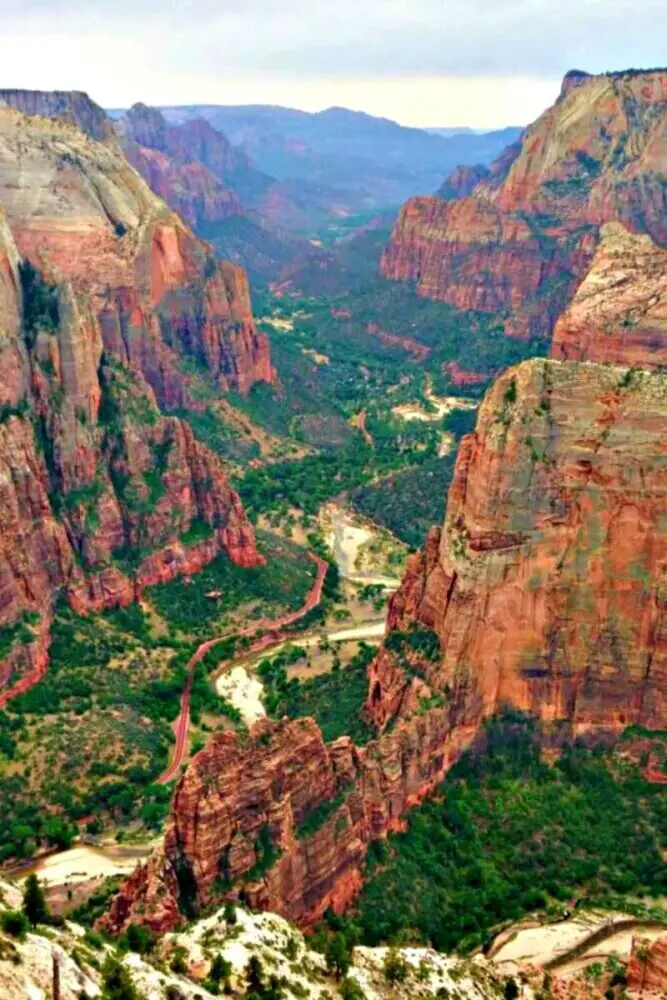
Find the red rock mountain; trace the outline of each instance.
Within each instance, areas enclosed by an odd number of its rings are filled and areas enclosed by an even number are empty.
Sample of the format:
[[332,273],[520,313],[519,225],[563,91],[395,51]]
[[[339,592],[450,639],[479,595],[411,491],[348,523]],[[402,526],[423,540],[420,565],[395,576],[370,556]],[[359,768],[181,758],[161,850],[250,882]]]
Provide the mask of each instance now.
[[[345,737],[326,747],[312,720],[262,724],[243,746],[231,735],[216,736],[192,762],[176,790],[164,846],[123,886],[105,925],[117,931],[131,921],[144,921],[160,931],[177,923],[184,903],[203,905],[242,890],[253,905],[270,908],[306,925],[329,907],[344,908],[360,886],[361,863],[370,841],[400,826],[402,813],[432,791],[462,750],[473,743],[485,718],[509,707],[535,716],[553,739],[614,737],[631,724],[663,730],[667,725],[667,394],[664,374],[650,370],[662,356],[666,339],[659,324],[660,265],[667,280],[667,259],[661,249],[616,227],[607,228],[580,297],[563,320],[569,353],[583,360],[540,359],[526,362],[502,375],[483,400],[475,432],[462,440],[443,527],[431,529],[423,552],[412,556],[402,586],[391,601],[387,640],[369,670],[368,713],[381,735],[361,749]],[[586,356],[636,363],[648,330],[653,331],[645,369],[590,363]],[[317,831],[304,836],[303,824],[318,815]],[[606,287],[603,299],[585,291]],[[637,326],[622,326],[629,311]]]
[[449,200],[436,197],[415,197],[405,204],[381,263],[383,274],[392,279],[414,282],[422,295],[447,302],[461,309],[497,314],[505,319],[506,334],[521,337],[548,335],[587,270],[598,243],[600,225],[617,220],[633,232],[649,234],[659,245],[667,245],[667,176],[665,152],[667,148],[667,70],[590,75],[576,73],[566,76],[558,102],[541,116],[477,183],[469,171],[453,175],[442,192]]
[[[220,387],[246,392],[255,381],[273,379],[268,342],[253,323],[245,273],[230,264],[218,264],[210,251],[150,190],[122,156],[113,138],[101,144],[72,125],[3,108],[0,112],[0,299],[2,382],[0,386],[0,625],[9,626],[36,611],[46,624],[51,599],[63,592],[80,611],[128,602],[147,584],[197,570],[224,548],[238,564],[251,565],[260,561],[250,524],[216,457],[196,440],[187,424],[162,414],[172,408],[199,405],[191,390],[192,365]],[[207,540],[188,546],[183,540],[194,525],[209,528]]]

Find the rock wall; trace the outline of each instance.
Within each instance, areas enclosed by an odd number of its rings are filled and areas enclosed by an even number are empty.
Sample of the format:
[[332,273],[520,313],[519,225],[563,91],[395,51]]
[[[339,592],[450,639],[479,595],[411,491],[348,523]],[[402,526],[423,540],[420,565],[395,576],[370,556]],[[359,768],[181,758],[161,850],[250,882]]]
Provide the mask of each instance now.
[[202,906],[241,891],[252,907],[271,909],[305,926],[331,906],[340,912],[361,887],[360,869],[370,841],[400,827],[405,809],[423,800],[434,788],[475,733],[465,725],[464,706],[458,706],[459,725],[453,732],[453,708],[436,710],[397,726],[395,730],[360,749],[346,736],[327,746],[312,719],[259,723],[243,746],[233,734],[216,734],[191,763],[176,789],[163,846],[125,882],[102,924],[117,933],[129,922],[142,922],[161,932],[181,922],[183,906]]
[[663,367],[667,365],[667,251],[655,245],[649,236],[636,236],[617,223],[610,223],[601,228],[601,241],[588,273],[579,286],[571,304],[555,325],[551,356],[563,360],[585,360],[598,363],[621,364],[644,368]]
[[[45,616],[55,596],[64,593],[79,611],[95,610],[133,600],[145,586],[198,570],[223,550],[240,566],[260,563],[251,526],[217,458],[195,438],[186,422],[162,414],[173,407],[200,405],[191,388],[202,376],[221,387],[247,391],[257,379],[273,379],[268,340],[254,328],[245,273],[230,264],[217,264],[211,253],[148,188],[114,146],[98,143],[73,126],[4,108],[0,110],[0,321],[0,358],[4,375],[0,387],[0,625],[13,627],[31,611]],[[193,527],[208,537],[194,545],[187,540]]]
[[667,937],[663,937],[653,942],[639,938],[633,938],[631,956],[627,971],[628,983],[628,988],[633,991],[638,992],[640,996],[664,996],[667,989]]
[[396,655],[386,648],[372,669],[368,709],[381,726],[394,716],[416,682],[443,694],[465,682],[484,717],[509,704],[549,723],[566,722],[574,733],[618,732],[631,723],[660,728],[666,723],[667,658],[664,577],[667,555],[665,432],[667,428],[667,391],[663,375],[587,364],[535,360],[504,373],[484,399],[475,432],[462,440],[442,532],[430,534],[425,551],[411,560],[401,588],[390,603],[389,628],[404,633],[416,628],[434,630],[442,652],[430,661],[422,661],[418,680],[401,670]]
[[413,198],[403,207],[382,262],[382,272],[389,278],[414,282],[422,295],[447,302],[463,310],[473,309],[502,316],[507,334],[520,337],[549,335],[560,312],[567,306],[594,253],[601,224],[617,220],[634,232],[647,233],[659,244],[666,245],[667,174],[662,153],[667,127],[667,72],[661,71],[612,73],[600,76],[568,75],[559,98],[493,166],[488,174],[457,171],[441,191],[443,197]]

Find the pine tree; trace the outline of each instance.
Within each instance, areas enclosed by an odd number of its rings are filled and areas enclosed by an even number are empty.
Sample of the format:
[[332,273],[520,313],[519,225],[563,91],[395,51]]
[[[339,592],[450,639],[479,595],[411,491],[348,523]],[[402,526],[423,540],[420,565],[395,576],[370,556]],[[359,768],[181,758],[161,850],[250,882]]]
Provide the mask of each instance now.
[[44,893],[36,874],[33,873],[27,877],[24,888],[23,895],[23,911],[32,926],[35,927],[40,923],[44,923],[48,921],[49,913]]

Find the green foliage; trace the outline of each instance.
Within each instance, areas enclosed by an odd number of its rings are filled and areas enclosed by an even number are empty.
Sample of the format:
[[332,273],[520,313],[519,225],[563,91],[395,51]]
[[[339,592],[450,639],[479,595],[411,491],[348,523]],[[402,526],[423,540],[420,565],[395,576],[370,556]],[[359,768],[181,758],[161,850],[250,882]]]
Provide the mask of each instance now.
[[28,931],[30,924],[24,912],[17,910],[5,910],[0,913],[0,929],[7,934],[22,941],[25,937]]
[[142,996],[133,985],[130,973],[123,965],[119,957],[111,953],[107,957],[102,968],[102,1000],[142,1000]]
[[246,877],[250,880],[261,878],[275,863],[279,859],[281,852],[280,848],[275,845],[272,839],[270,828],[266,823],[260,829],[255,845],[256,861],[253,867],[248,873]]
[[213,451],[227,459],[246,462],[261,455],[259,446],[255,441],[244,439],[236,428],[224,420],[221,414],[212,409],[207,409],[202,411],[180,410],[174,411],[175,415],[188,422],[197,438]]
[[295,836],[299,839],[306,839],[314,835],[343,804],[346,797],[347,789],[343,788],[339,792],[333,799],[324,801],[308,813],[297,826],[295,830]]
[[123,950],[127,949],[141,955],[149,954],[155,948],[155,936],[146,926],[130,923],[119,943],[119,945]]
[[57,287],[46,282],[34,266],[27,260],[19,262],[19,275],[22,291],[22,316],[24,336],[29,347],[33,347],[37,333],[41,330],[51,333],[55,333],[59,326],[60,320]]
[[23,902],[22,906],[25,916],[33,928],[39,924],[48,922],[49,914],[44,892],[35,873],[31,873],[26,879],[23,892]]
[[392,986],[405,981],[408,974],[408,966],[402,955],[394,949],[389,949],[385,957],[383,965],[383,973],[386,980]]
[[471,948],[483,943],[492,926],[544,907],[549,899],[566,900],[576,896],[617,892],[661,896],[667,887],[667,875],[661,856],[667,822],[667,798],[661,786],[649,784],[634,766],[608,752],[587,750],[577,746],[566,749],[556,766],[550,767],[541,760],[535,731],[524,722],[502,720],[488,726],[486,754],[466,754],[451,771],[436,797],[408,814],[409,830],[390,839],[379,855],[370,852],[356,915],[365,944],[396,940],[408,928],[415,929],[423,939],[442,951]]
[[21,644],[27,644],[34,641],[35,636],[30,626],[36,625],[39,619],[39,615],[31,612],[24,612],[18,620],[10,625],[0,626],[0,661],[8,657],[15,646]]
[[351,957],[348,948],[346,939],[342,933],[338,932],[331,935],[328,941],[325,953],[327,968],[339,979],[346,976],[351,964]]
[[[267,565],[247,568],[235,566],[224,552],[197,574],[196,579],[191,582],[182,578],[148,589],[147,596],[158,611],[173,627],[187,633],[208,638],[219,620],[222,612],[229,611],[251,602],[261,602],[267,614],[281,608],[295,610],[303,604],[316,572],[315,565],[304,550],[286,540],[260,533],[258,537],[260,547],[267,557]],[[210,592],[220,592],[220,596],[214,599],[205,597]]]
[[30,405],[26,396],[22,396],[17,404],[6,403],[0,406],[0,425],[7,422],[12,417],[16,417],[24,419],[29,415],[30,409]]
[[321,728],[325,741],[330,742],[345,734],[350,735],[357,744],[366,743],[372,735],[370,727],[364,722],[361,713],[367,692],[367,667],[374,655],[374,648],[362,643],[360,651],[345,668],[317,676],[302,682],[295,678],[288,681],[286,667],[290,661],[290,652],[284,652],[271,659],[263,660],[258,667],[258,673],[265,686],[265,704],[268,714],[276,718],[286,716],[293,718],[312,716]]

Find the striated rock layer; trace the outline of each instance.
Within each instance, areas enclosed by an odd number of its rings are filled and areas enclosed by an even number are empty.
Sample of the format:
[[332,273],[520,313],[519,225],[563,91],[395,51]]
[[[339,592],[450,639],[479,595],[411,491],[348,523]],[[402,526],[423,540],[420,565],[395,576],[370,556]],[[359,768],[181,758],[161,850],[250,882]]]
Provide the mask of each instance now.
[[554,358],[629,365],[644,368],[667,367],[667,250],[657,247],[649,237],[633,235],[618,223],[609,223],[601,229],[601,241],[590,269],[578,289],[569,307],[556,324],[551,353]]
[[414,197],[404,206],[382,261],[382,272],[391,279],[415,282],[421,294],[450,303],[459,308],[504,316],[508,335],[522,337],[549,334],[558,315],[569,302],[594,253],[601,224],[617,220],[633,232],[649,234],[658,244],[667,245],[667,174],[664,155],[667,142],[667,71],[660,70],[600,75],[568,74],[559,98],[487,172],[470,170],[457,171],[445,184],[439,197]]
[[[211,253],[147,187],[114,146],[99,143],[71,125],[41,118],[28,118],[9,108],[0,109],[0,232],[0,482],[0,626],[15,628],[29,613],[46,614],[56,595],[63,594],[81,611],[128,603],[148,585],[198,570],[223,550],[240,566],[261,562],[250,524],[216,457],[196,439],[186,422],[161,414],[164,409],[196,404],[191,391],[193,365],[219,385],[245,391],[257,380],[273,378],[267,340],[254,329],[245,274],[233,265],[217,265]],[[12,647],[8,663],[17,664],[22,656]],[[188,544],[192,528],[202,541]]]
[[[346,736],[327,746],[313,719],[259,723],[243,746],[235,735],[218,732],[192,761],[175,792],[163,846],[127,880],[102,924],[114,933],[133,921],[163,931],[178,924],[183,911],[241,891],[251,906],[275,911],[305,926],[331,906],[340,912],[361,886],[360,868],[370,841],[400,827],[402,813],[432,791],[473,736],[466,724],[464,706],[430,711],[360,749]],[[456,710],[460,722],[453,732],[452,719]]]
[[443,694],[465,683],[484,717],[509,704],[549,723],[565,722],[574,733],[617,733],[629,724],[662,727],[667,719],[667,624],[664,581],[667,562],[667,387],[663,375],[587,364],[535,360],[504,373],[484,400],[475,432],[463,439],[449,496],[444,529],[431,533],[424,552],[412,558],[400,590],[391,601],[389,628],[402,633],[417,628],[434,631],[442,653],[420,663],[420,679],[411,679],[392,650],[385,648],[372,667],[369,709],[380,726],[396,715],[416,683]]

